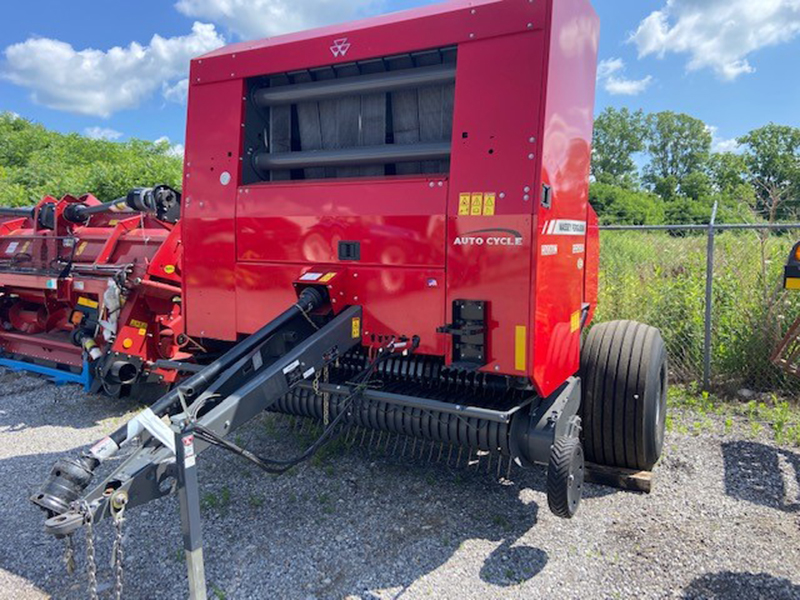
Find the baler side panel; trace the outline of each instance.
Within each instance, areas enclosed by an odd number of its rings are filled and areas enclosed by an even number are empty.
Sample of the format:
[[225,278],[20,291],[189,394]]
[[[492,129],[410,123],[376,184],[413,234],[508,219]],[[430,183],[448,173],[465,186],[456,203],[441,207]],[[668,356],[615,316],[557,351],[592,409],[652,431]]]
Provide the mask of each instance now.
[[584,302],[589,304],[589,313],[584,327],[588,327],[592,321],[597,308],[599,293],[599,275],[600,253],[599,222],[597,214],[590,205],[588,209],[586,252],[586,257],[584,275]]
[[534,382],[540,394],[547,396],[578,371],[580,346],[580,314],[583,298],[589,182],[597,53],[599,37],[599,21],[588,0],[559,0],[551,5],[542,160],[542,182],[550,188],[551,209],[541,206],[542,188],[537,188],[535,267],[532,272],[534,333],[532,348]]
[[479,300],[488,302],[488,356],[483,371],[529,377],[530,354],[525,350],[530,329],[530,278],[532,246],[532,191],[537,184],[537,162],[536,144],[541,126],[539,121],[544,42],[544,34],[538,30],[459,45],[450,191],[448,203],[447,317],[451,323],[453,300]]
[[[227,82],[193,86],[189,101],[183,188],[184,269],[186,274],[183,293],[186,310],[187,333],[191,336],[230,340],[236,340],[235,253],[235,215],[237,183],[239,179],[240,161],[243,85],[242,79]],[[231,178],[222,177],[226,172]]]

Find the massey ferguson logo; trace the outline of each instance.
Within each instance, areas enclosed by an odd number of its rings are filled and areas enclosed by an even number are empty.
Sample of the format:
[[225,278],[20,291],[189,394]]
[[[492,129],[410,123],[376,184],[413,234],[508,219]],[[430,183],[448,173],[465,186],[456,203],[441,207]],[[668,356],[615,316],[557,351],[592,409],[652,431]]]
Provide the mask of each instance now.
[[344,57],[350,49],[351,45],[348,41],[348,38],[341,38],[333,41],[330,50],[334,57]]
[[456,238],[453,245],[472,246],[522,246],[523,242],[523,238],[521,233],[515,230],[507,229],[484,229],[465,233],[465,234]]

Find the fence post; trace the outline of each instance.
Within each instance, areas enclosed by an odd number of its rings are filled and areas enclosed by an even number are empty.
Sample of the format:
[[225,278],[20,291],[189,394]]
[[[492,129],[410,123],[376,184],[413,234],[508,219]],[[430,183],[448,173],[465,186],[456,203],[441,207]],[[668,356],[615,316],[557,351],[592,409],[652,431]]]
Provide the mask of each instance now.
[[715,201],[708,227],[707,255],[706,276],[705,305],[705,314],[704,321],[705,331],[703,357],[703,390],[708,391],[710,387],[711,365],[712,320],[713,294],[714,253],[715,243],[715,225],[718,203]]

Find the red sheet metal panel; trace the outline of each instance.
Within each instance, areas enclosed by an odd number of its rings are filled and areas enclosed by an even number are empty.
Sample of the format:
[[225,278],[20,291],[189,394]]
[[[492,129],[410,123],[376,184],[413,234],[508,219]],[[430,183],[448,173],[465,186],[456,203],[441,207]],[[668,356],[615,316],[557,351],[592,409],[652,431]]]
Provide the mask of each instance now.
[[[365,306],[364,331],[385,334],[422,336],[422,351],[450,356],[450,338],[435,331],[450,320],[453,299],[486,300],[489,305],[487,371],[532,378],[539,392],[547,395],[578,369],[579,331],[574,327],[585,293],[587,198],[598,24],[588,0],[492,0],[473,2],[460,0],[374,19],[227,47],[192,62],[187,142],[184,223],[187,260],[184,282],[189,335],[231,340],[258,328],[293,301],[292,282],[312,265],[335,266],[360,275],[346,288],[353,301]],[[243,106],[249,102],[245,79],[448,46],[458,46],[450,176],[428,176],[267,182],[242,186],[239,165],[245,124]],[[354,265],[338,259],[338,241],[361,240],[362,258]],[[552,208],[540,208],[542,183],[552,187]],[[219,178],[223,172],[232,176],[226,185]]]
[[545,93],[542,158],[542,182],[551,187],[551,209],[537,204],[534,225],[537,231],[536,256],[532,277],[534,328],[532,343],[534,381],[541,394],[548,395],[578,370],[580,345],[580,311],[584,297],[583,293],[588,206],[588,190],[592,135],[597,51],[599,38],[599,22],[588,0],[559,0],[551,4],[546,80],[542,83]]
[[235,229],[236,185],[240,171],[240,161],[243,82],[237,79],[212,85],[193,88],[189,98],[183,190],[183,210],[182,217],[184,241],[184,292],[187,333],[191,336],[236,340],[235,255]]

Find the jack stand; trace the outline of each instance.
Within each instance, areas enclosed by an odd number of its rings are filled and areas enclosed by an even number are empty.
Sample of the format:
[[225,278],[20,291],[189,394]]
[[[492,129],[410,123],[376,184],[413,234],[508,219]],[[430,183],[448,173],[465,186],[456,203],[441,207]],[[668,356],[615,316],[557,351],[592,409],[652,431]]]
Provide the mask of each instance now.
[[207,595],[203,557],[199,489],[198,482],[193,428],[190,426],[182,431],[175,433],[175,444],[178,478],[178,491],[185,556],[187,565],[190,596],[190,600],[207,600]]

